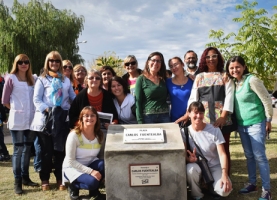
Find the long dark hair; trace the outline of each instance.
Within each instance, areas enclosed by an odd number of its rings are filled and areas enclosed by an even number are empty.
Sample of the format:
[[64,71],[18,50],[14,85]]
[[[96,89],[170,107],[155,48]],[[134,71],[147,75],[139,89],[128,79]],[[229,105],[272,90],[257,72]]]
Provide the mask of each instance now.
[[229,65],[233,62],[237,62],[243,66],[245,67],[245,69],[243,73],[243,75],[246,74],[250,73],[249,72],[248,68],[247,67],[244,59],[240,56],[234,56],[232,57],[227,61],[226,66],[226,71],[229,77],[233,77],[230,75],[229,69]]
[[143,72],[144,75],[148,76],[150,74],[148,64],[149,60],[154,56],[156,56],[156,55],[160,57],[161,61],[161,67],[158,73],[158,77],[159,76],[164,80],[166,80],[166,66],[164,60],[163,54],[159,52],[154,52],[150,54],[147,59],[145,65]]
[[109,80],[108,85],[108,90],[113,98],[115,98],[114,94],[112,93],[111,86],[113,81],[115,81],[119,83],[121,86],[122,84],[123,90],[123,92],[126,96],[127,94],[129,90],[128,91],[128,86],[126,82],[123,78],[117,76],[113,76],[111,80]]

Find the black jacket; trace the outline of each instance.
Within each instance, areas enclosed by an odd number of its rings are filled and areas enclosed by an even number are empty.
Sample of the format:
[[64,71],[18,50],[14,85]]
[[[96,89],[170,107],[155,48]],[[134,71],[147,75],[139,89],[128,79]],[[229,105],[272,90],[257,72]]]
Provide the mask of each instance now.
[[[90,106],[88,98],[87,93],[88,88],[84,88],[81,92],[80,91],[73,101],[69,110],[69,114],[70,128],[74,128],[75,124],[77,121],[79,117],[81,110],[86,106]],[[114,114],[113,115],[113,120],[118,120],[118,115],[111,96],[109,92],[103,89],[102,88],[103,96],[102,106],[102,110],[101,112]]]

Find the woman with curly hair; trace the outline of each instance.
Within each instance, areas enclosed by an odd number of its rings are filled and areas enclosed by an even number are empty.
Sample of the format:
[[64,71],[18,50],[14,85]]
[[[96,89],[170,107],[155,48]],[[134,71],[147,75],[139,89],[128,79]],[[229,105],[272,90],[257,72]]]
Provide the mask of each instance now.
[[97,155],[100,153],[101,144],[103,141],[103,133],[100,128],[100,122],[99,117],[97,111],[94,107],[90,106],[85,106],[82,110],[79,116],[79,119],[74,129],[69,133],[66,144],[66,155],[63,164],[63,169],[65,173],[65,176],[70,182],[69,190],[71,199],[78,199],[79,195],[79,189],[84,189],[89,190],[89,197],[97,196],[97,199],[101,199],[101,194],[98,189],[99,189],[99,183],[103,180],[104,176],[104,160],[98,159]]
[[[228,175],[230,175],[230,154],[229,147],[230,135],[232,131],[236,130],[236,127],[231,118],[231,114],[233,113],[234,101],[234,83],[227,75],[224,71],[224,60],[221,54],[217,48],[213,47],[209,47],[204,50],[200,60],[199,67],[201,73],[196,76],[188,103],[189,106],[192,101],[198,101],[203,104],[205,109],[204,122],[212,124],[216,127],[220,128],[223,134],[225,141],[224,145],[228,160],[229,168]],[[179,118],[176,122],[184,121],[188,121],[188,112],[183,117]]]

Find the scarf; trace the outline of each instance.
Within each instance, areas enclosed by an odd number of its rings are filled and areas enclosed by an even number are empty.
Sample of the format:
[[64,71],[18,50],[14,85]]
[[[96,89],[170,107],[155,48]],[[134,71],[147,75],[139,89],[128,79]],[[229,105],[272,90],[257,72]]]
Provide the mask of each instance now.
[[51,84],[51,92],[50,97],[54,106],[61,106],[63,98],[62,89],[62,80],[61,82],[62,75],[58,72],[59,73],[52,72],[54,71],[49,71],[49,75],[53,78]]

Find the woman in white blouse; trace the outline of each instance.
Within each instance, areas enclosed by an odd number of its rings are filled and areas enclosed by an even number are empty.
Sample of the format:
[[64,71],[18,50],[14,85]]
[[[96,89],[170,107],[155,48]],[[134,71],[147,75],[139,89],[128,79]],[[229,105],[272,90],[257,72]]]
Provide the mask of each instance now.
[[85,106],[82,110],[79,116],[79,119],[76,127],[69,133],[66,144],[66,155],[63,164],[63,171],[65,172],[65,176],[70,182],[69,190],[71,199],[78,199],[79,195],[79,189],[84,189],[89,190],[89,196],[97,197],[97,199],[103,198],[101,193],[99,191],[99,185],[104,177],[104,160],[98,159],[97,155],[99,154],[101,146],[103,139],[103,133],[100,129],[100,121],[96,109],[91,106]]

